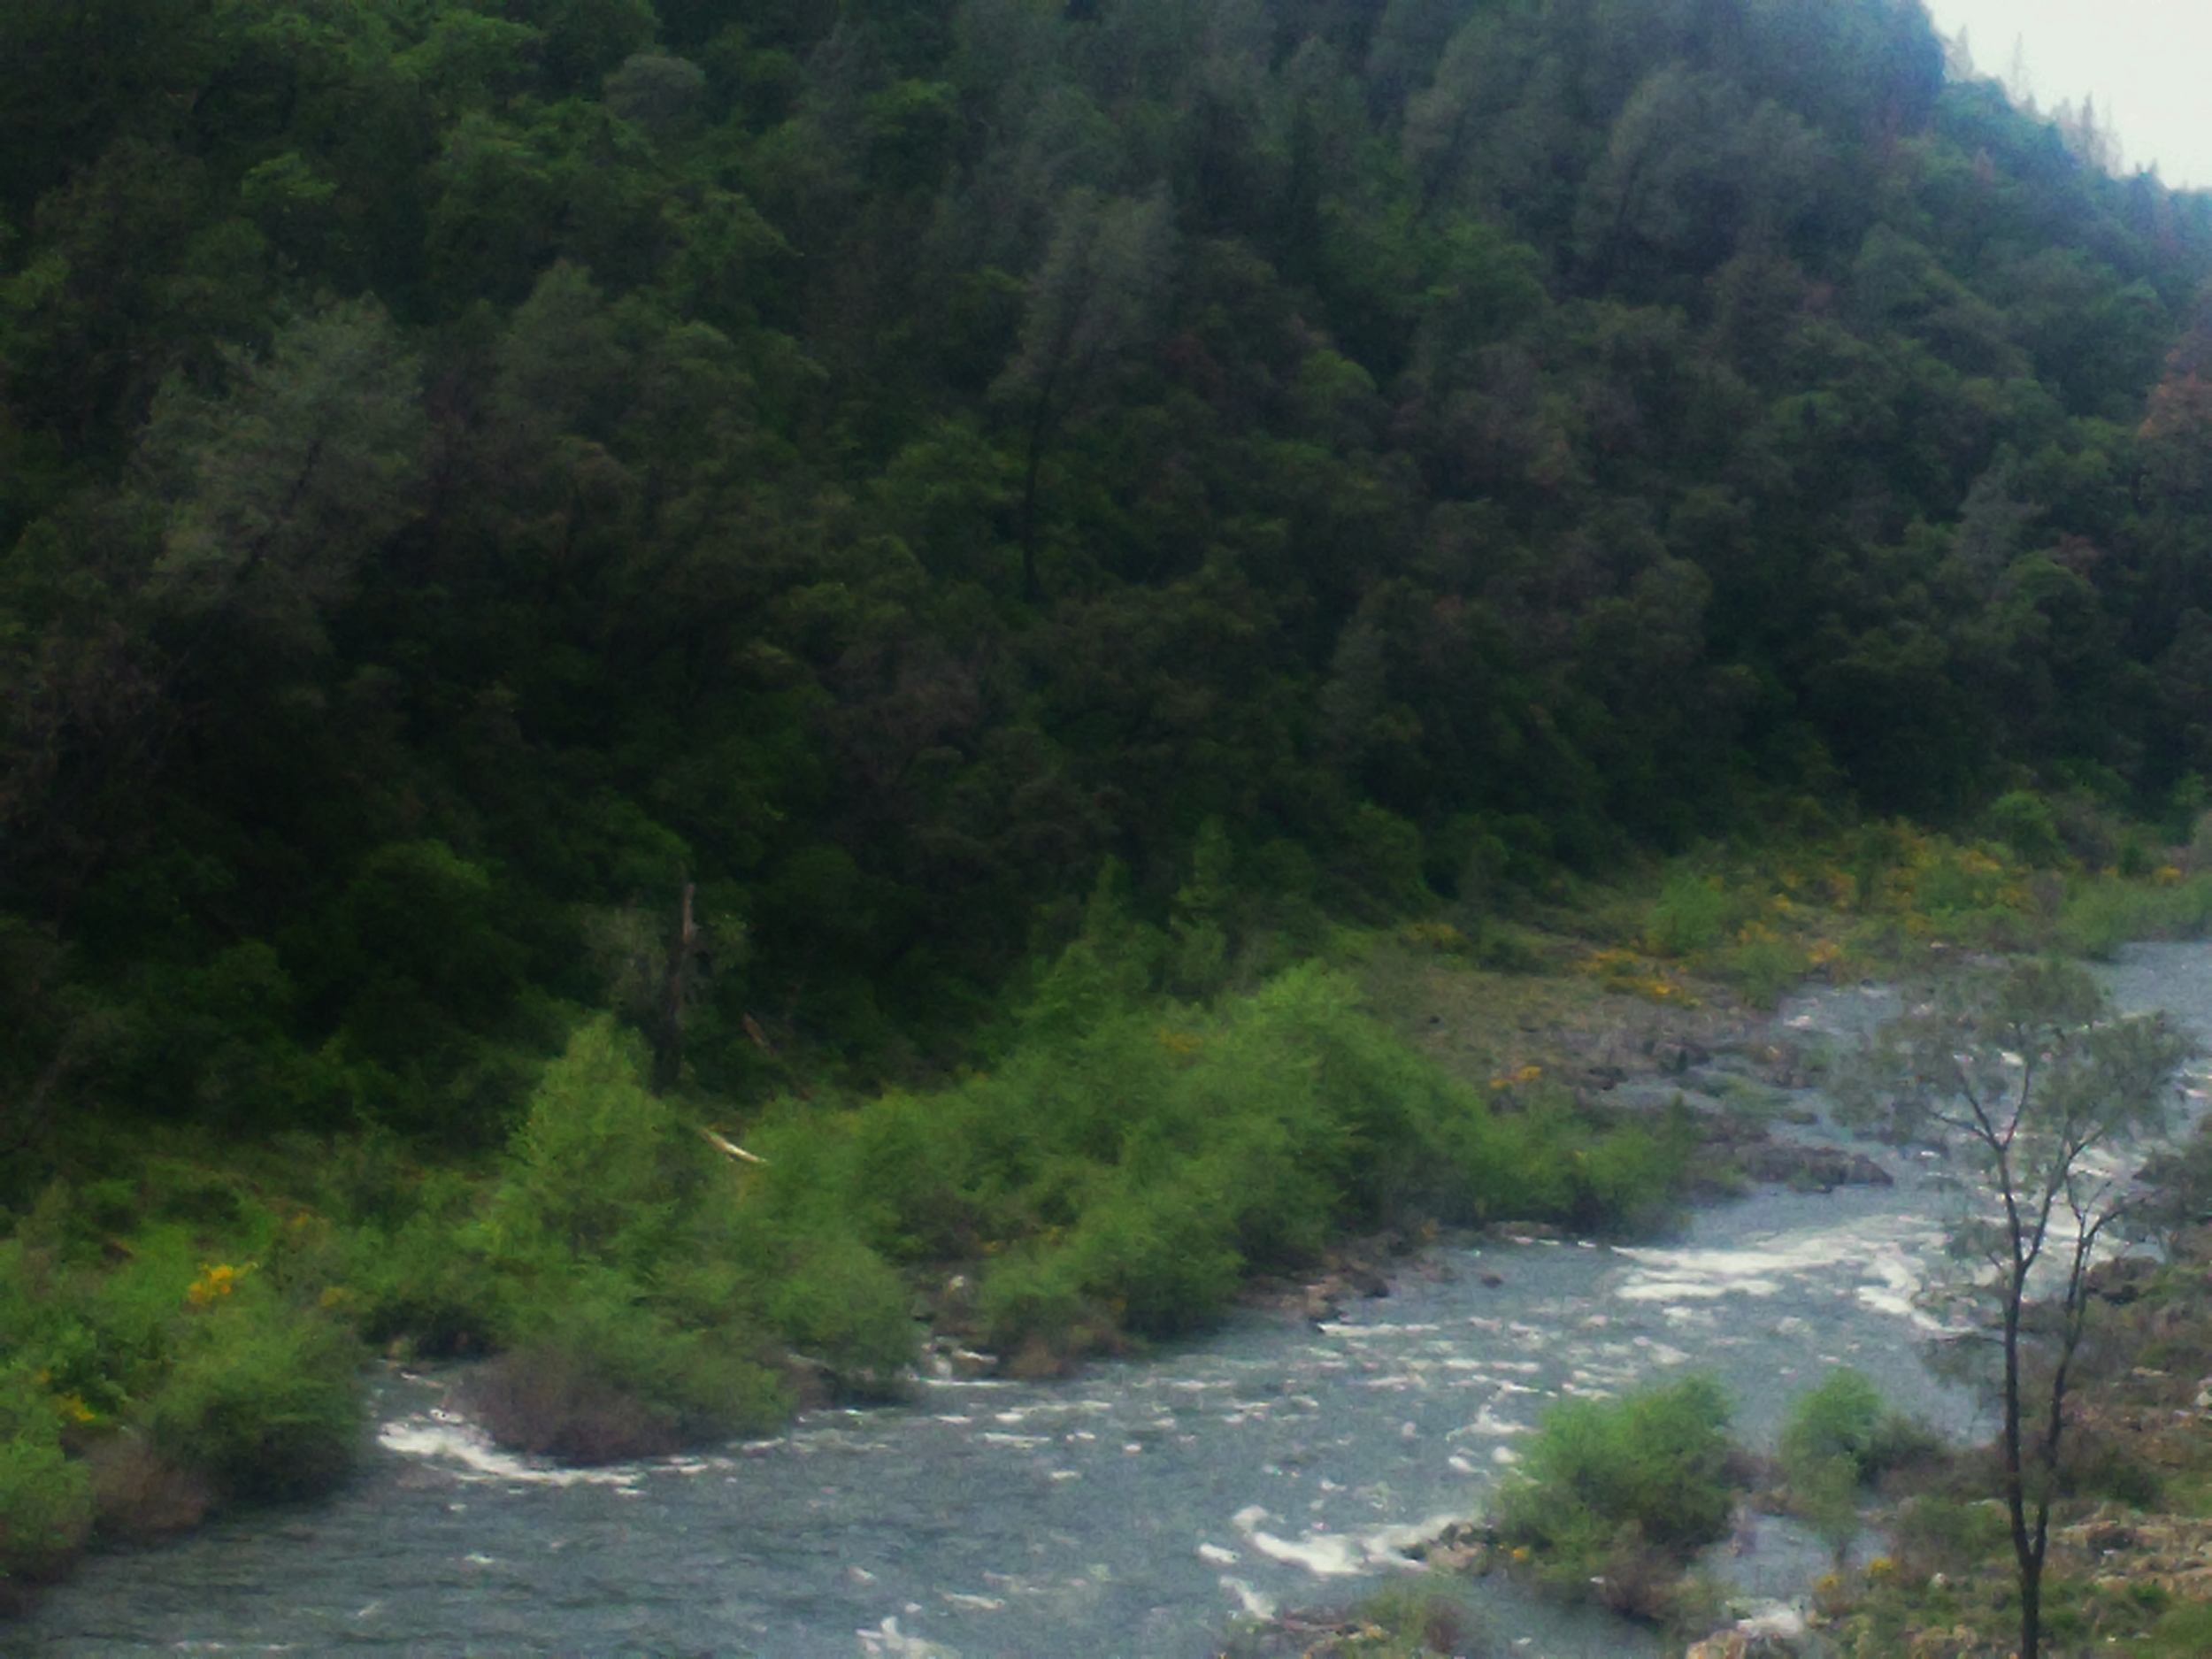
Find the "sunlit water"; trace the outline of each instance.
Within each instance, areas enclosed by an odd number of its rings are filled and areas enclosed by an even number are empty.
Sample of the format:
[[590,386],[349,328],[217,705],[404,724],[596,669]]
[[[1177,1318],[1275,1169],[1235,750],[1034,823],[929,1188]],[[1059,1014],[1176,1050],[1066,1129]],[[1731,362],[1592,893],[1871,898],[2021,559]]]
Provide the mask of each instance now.
[[[1434,1520],[1478,1509],[1548,1403],[1709,1369],[1726,1380],[1747,1437],[1770,1443],[1793,1398],[1839,1363],[1865,1371],[1893,1401],[1957,1436],[1984,1429],[1974,1399],[1933,1381],[1920,1359],[1930,1321],[1914,1304],[1956,1198],[1930,1159],[1884,1153],[1897,1185],[1814,1195],[1775,1190],[1698,1214],[1682,1238],[1647,1248],[1526,1242],[1440,1249],[1409,1265],[1394,1293],[1324,1326],[1247,1313],[1207,1341],[1146,1362],[1100,1366],[1065,1385],[933,1382],[909,1408],[810,1414],[786,1437],[707,1455],[580,1474],[496,1454],[445,1406],[442,1379],[393,1371],[379,1380],[379,1440],[364,1473],[335,1502],[221,1525],[165,1548],[101,1555],[0,1640],[6,1651],[79,1655],[167,1652],[852,1655],[1198,1655],[1241,1614],[1356,1601],[1406,1565],[1396,1548]],[[1502,1653],[1563,1656],[1653,1654],[1657,1647],[1626,1624],[1548,1608],[1494,1577],[1471,1587],[1491,1646]],[[2135,951],[2109,978],[2125,1006],[2164,1005],[2212,1031],[2212,948],[2164,946]],[[1887,995],[1846,989],[1800,999],[1778,1017],[1807,1042],[1845,1041],[1894,1009]],[[1789,1594],[1806,1555],[1770,1525],[1735,1559],[1748,1590]]]

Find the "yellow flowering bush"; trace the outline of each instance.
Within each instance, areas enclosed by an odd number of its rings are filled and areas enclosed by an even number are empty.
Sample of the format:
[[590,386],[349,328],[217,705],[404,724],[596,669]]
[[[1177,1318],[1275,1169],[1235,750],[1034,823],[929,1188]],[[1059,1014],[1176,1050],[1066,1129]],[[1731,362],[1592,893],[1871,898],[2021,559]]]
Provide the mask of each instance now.
[[197,1278],[186,1292],[187,1302],[195,1309],[206,1309],[230,1296],[242,1276],[251,1271],[256,1264],[249,1263],[243,1269],[230,1265],[202,1263]]

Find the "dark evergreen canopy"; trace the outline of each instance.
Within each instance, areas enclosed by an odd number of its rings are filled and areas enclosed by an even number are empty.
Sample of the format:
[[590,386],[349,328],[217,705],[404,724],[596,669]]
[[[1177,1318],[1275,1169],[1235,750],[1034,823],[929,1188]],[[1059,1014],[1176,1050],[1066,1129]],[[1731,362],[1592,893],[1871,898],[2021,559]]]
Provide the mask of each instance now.
[[1944,818],[2031,780],[2156,808],[2212,766],[2210,199],[2098,172],[1985,82],[1955,81],[1916,0],[17,0],[0,23],[0,1089],[19,1101],[66,1074],[167,1114],[387,1120],[488,1135],[569,1005],[622,1000],[689,877],[712,976],[689,1055],[707,1087],[746,1092],[780,1042],[928,1056],[1069,916],[1110,855],[1164,905],[1210,823],[1215,873],[1284,917],[1400,911],[1436,893],[1729,827],[1782,800]]

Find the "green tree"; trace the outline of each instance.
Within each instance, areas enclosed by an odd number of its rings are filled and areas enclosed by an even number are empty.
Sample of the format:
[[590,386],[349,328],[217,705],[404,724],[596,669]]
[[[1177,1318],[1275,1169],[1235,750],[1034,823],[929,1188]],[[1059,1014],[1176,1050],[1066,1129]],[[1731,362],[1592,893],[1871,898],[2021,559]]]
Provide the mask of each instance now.
[[1071,418],[1082,409],[1118,357],[1141,341],[1153,319],[1172,249],[1169,204],[1164,191],[1141,198],[1105,198],[1080,188],[1064,198],[1045,260],[1033,281],[1019,353],[1000,378],[995,391],[1021,411],[1023,467],[1018,523],[1025,598],[1033,603],[1041,596],[1037,566],[1041,483],[1045,462]]
[[227,393],[212,400],[173,380],[158,399],[142,445],[142,463],[171,503],[162,555],[151,579],[156,603],[192,624],[226,617],[294,645],[319,641],[322,618],[347,595],[358,565],[419,511],[427,425],[420,403],[419,360],[404,349],[383,310],[373,303],[340,303],[280,327],[265,357],[230,352]]
[[1947,1151],[1968,1178],[1972,1206],[1952,1230],[1952,1249],[1965,1269],[1945,1287],[1947,1310],[1965,1331],[1961,1341],[1988,1360],[2001,1416],[1999,1456],[2020,1594],[2020,1659],[2034,1659],[2041,1650],[2041,1588],[2073,1368],[2089,1317],[2091,1266],[2139,1198],[2131,1155],[2165,1133],[2177,1107],[2176,1077],[2193,1046],[2163,1015],[2115,1017],[2109,1000],[2081,968],[2058,962],[2032,962],[1947,985],[1925,1009],[1883,1026],[1847,1073],[1838,1098],[1844,1120],[1902,1142],[1931,1143]]

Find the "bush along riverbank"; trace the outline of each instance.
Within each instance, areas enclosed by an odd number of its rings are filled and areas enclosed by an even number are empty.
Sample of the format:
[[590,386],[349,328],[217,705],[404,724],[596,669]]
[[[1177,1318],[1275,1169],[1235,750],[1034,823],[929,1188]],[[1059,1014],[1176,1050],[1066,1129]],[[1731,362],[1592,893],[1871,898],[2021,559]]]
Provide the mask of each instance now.
[[[1799,1401],[1772,1458],[1756,1458],[1725,1444],[1725,1402],[1701,1379],[1607,1404],[1576,1400],[1555,1409],[1487,1520],[1456,1526],[1419,1552],[1430,1565],[1463,1571],[1509,1571],[1552,1594],[1590,1602],[1685,1637],[1709,1628],[1726,1606],[1737,1622],[1689,1648],[1694,1659],[1806,1654],[1988,1659],[2024,1652],[2031,1618],[2041,1653],[2202,1654],[2212,1630],[2212,1504],[2206,1423],[2212,1407],[2212,1138],[2202,1123],[2178,1146],[2155,1141],[2189,1048],[2162,1015],[2117,1018],[2078,969],[2046,958],[1956,977],[1877,1036],[1837,1080],[1843,1111],[1874,1097],[1899,1102],[1972,1092],[1966,1128],[1996,1138],[2003,1161],[1959,1156],[1955,1166],[1984,1202],[1960,1214],[1953,1245],[1961,1267],[1930,1291],[1950,1332],[1932,1359],[2003,1402],[2016,1356],[2024,1420],[2020,1443],[1955,1448],[1887,1409],[1865,1379],[1841,1368]],[[1826,1544],[1833,1563],[1796,1603],[1740,1607],[1698,1570],[1697,1552],[1740,1525],[1786,1515]],[[1410,1626],[1348,1618],[1321,1652],[1365,1651],[1350,1636],[1372,1624],[1405,1654],[1440,1652]],[[2032,1297],[1976,1266],[2014,1259],[2016,1246],[2045,1258]],[[1933,1070],[1899,1072],[1916,1033]],[[2035,1569],[2034,1595],[2024,1600],[2026,1551]],[[2105,1255],[2123,1240],[2155,1249]],[[2078,1163],[2092,1144],[2103,1155],[2093,1169]]]
[[[11,1595],[63,1571],[91,1543],[160,1536],[236,1503],[314,1495],[344,1479],[365,1433],[358,1377],[371,1356],[473,1359],[464,1402],[504,1445],[579,1463],[631,1457],[773,1427],[803,1402],[896,1394],[933,1325],[935,1357],[1032,1377],[1202,1328],[1256,1289],[1322,1312],[1373,1273],[1344,1243],[1505,1219],[1578,1232],[1648,1231],[1687,1197],[1728,1189],[1732,1170],[1828,1186],[1853,1170],[1776,1168],[1763,1127],[1819,1058],[1776,1043],[1742,1005],[1765,1000],[1763,961],[1835,979],[1945,959],[1940,946],[2062,931],[2088,895],[2116,891],[2129,930],[2185,933],[2200,923],[2206,878],[2162,863],[2135,877],[2028,862],[2004,842],[1961,843],[1880,827],[1789,854],[1702,854],[1636,894],[1565,887],[1500,915],[1446,914],[1386,933],[1335,934],[1325,956],[1266,972],[1258,942],[1131,922],[1105,882],[1080,934],[1042,972],[988,1061],[928,1089],[794,1093],[749,1110],[651,1083],[646,1045],[611,1017],[576,1010],[501,1152],[469,1164],[383,1132],[229,1142],[111,1113],[49,1134],[37,1184],[13,1170],[0,1265],[0,1579]],[[1726,1097],[1667,1107],[1676,1086]]]
[[[1384,1655],[1409,1659],[1495,1651],[1455,1586],[1471,1576],[1503,1572],[1561,1601],[1599,1607],[1686,1645],[1700,1659],[1772,1658],[1827,1649],[1803,1645],[1812,1627],[1829,1623],[1817,1610],[1770,1602],[1717,1637],[1701,1641],[1734,1603],[1714,1548],[1766,1515],[1786,1515],[1808,1525],[1834,1549],[1839,1570],[1821,1581],[1811,1599],[1832,1609],[1846,1559],[1882,1480],[1948,1455],[1929,1429],[1889,1409],[1865,1378],[1844,1367],[1798,1398],[1775,1455],[1758,1455],[1731,1437],[1731,1402],[1718,1379],[1700,1373],[1622,1397],[1565,1399],[1545,1415],[1517,1470],[1483,1518],[1452,1523],[1407,1551],[1428,1573],[1346,1609],[1290,1613],[1241,1632],[1223,1649],[1226,1659],[1296,1654],[1313,1659]],[[1894,1576],[1896,1563],[1883,1559],[1871,1571]]]
[[357,1374],[365,1355],[489,1357],[469,1375],[465,1403],[505,1445],[579,1462],[630,1457],[772,1427],[805,1399],[879,1397],[899,1390],[930,1311],[1032,1373],[1204,1327],[1256,1273],[1302,1271],[1347,1233],[1525,1216],[1581,1230],[1646,1226],[1668,1210],[1693,1146],[1664,1124],[1587,1109],[1538,1082],[1494,1092],[1454,1079],[1369,1013],[1351,972],[1310,964],[1207,1006],[1151,996],[1102,940],[1086,935],[1044,979],[1002,1063],[933,1092],[773,1103],[741,1130],[647,1087],[643,1047],[608,1018],[587,1019],[543,1072],[503,1155],[485,1169],[419,1168],[388,1139],[288,1142],[218,1166],[201,1146],[151,1131],[92,1179],[50,1183],[1,1246],[0,1564],[13,1589],[57,1574],[92,1539],[151,1537],[232,1503],[322,1492],[344,1477],[365,1432]]

